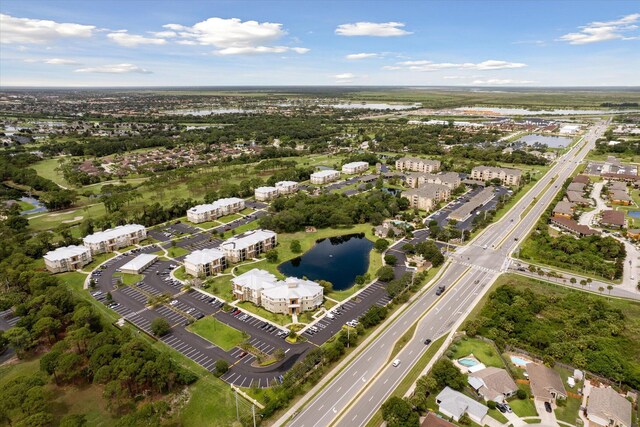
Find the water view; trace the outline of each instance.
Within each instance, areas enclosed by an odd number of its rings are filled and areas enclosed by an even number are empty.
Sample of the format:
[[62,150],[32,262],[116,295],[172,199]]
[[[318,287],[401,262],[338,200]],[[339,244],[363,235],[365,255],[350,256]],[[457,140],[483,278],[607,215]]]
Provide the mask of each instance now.
[[551,148],[560,148],[568,146],[572,140],[571,138],[556,136],[552,136],[536,134],[529,134],[531,135],[526,135],[518,139],[517,142],[523,142],[528,145],[543,144]]
[[422,107],[420,103],[412,104],[399,104],[377,103],[369,103],[364,102],[360,103],[334,104],[322,105],[319,106],[330,107],[340,109],[360,109],[389,110],[403,110]]
[[566,109],[540,110],[533,110],[521,108],[486,107],[461,107],[453,109],[460,111],[474,111],[490,113],[494,113],[498,115],[540,115],[544,114],[561,115],[595,115],[616,113],[623,112],[636,112],[640,110],[588,110]]
[[194,109],[176,110],[166,111],[167,114],[178,115],[186,115],[201,116],[223,114],[227,114],[246,113],[253,112],[253,110],[249,110],[234,108],[212,108],[210,109]]
[[353,234],[318,240],[311,250],[300,256],[278,266],[278,270],[286,276],[305,277],[311,280],[325,280],[332,283],[334,290],[342,290],[350,288],[355,282],[356,276],[366,274],[369,264],[369,254],[374,244],[362,234]]

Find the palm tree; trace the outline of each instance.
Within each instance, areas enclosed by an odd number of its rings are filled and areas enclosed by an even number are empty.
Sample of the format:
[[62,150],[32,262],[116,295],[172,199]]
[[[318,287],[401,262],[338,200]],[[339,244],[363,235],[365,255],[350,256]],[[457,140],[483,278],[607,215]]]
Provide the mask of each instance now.
[[604,292],[605,288],[601,286],[598,288],[598,290],[601,294],[602,293]]
[[610,296],[612,288],[613,290],[613,285],[608,285],[607,288],[609,292],[609,298]]

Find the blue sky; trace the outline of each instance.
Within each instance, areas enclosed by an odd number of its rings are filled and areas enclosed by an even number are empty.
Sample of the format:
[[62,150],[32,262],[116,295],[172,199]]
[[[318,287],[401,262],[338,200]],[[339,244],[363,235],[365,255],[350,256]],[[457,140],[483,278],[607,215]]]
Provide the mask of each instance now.
[[636,1],[333,1],[179,1],[125,0],[57,1],[3,0],[0,4],[0,86],[160,86],[253,85],[409,85],[516,86],[640,86],[640,2]]

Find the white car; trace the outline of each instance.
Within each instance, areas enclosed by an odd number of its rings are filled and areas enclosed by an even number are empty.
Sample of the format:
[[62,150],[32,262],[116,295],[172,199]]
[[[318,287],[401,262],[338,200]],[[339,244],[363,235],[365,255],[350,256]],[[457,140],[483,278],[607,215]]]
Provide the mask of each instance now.
[[393,368],[394,367],[398,367],[399,366],[401,362],[400,359],[395,359],[392,363]]
[[178,302],[177,300],[173,300],[171,301],[170,301],[169,305],[171,306],[175,306]]

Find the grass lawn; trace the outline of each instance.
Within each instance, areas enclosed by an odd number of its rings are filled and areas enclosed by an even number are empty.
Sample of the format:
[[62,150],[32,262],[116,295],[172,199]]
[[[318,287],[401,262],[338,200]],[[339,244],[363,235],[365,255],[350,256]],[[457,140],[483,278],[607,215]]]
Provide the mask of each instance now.
[[61,273],[58,276],[66,286],[67,285],[74,294],[74,295],[83,300],[87,301],[90,305],[94,306],[101,315],[105,319],[110,323],[117,321],[120,317],[117,313],[111,310],[91,296],[89,291],[83,288],[84,282],[86,275],[78,272]]
[[35,206],[30,203],[21,200],[17,200],[21,212],[26,211],[28,211],[35,208]]
[[[235,235],[240,234],[246,231],[253,230],[259,228],[259,225],[257,220],[242,225],[234,229],[233,232],[230,230],[223,233],[220,237],[220,238],[224,240],[229,238]],[[279,234],[278,239],[280,236]]]
[[93,258],[92,262],[88,264],[82,268],[84,271],[91,271],[98,267],[98,265],[99,265],[115,256],[115,253],[114,253],[108,252],[110,253],[104,253],[96,255],[91,258]]
[[509,421],[499,410],[495,409],[489,409],[488,411],[488,415],[490,416],[501,423],[506,423]]
[[261,317],[283,326],[292,323],[292,317],[288,315],[273,313],[248,301],[237,303],[237,307],[247,311],[255,314]]
[[230,350],[241,343],[246,339],[246,334],[219,321],[212,317],[205,317],[188,326],[187,329],[206,339],[226,351]]
[[468,356],[468,355],[473,354],[481,362],[487,366],[491,366],[499,368],[504,368],[504,363],[495,349],[491,344],[477,339],[465,337],[457,342],[450,347],[453,351],[455,359]]
[[78,387],[72,386],[57,387],[50,385],[47,387],[54,394],[55,398],[51,404],[51,409],[56,417],[61,417],[68,414],[84,414],[86,418],[86,425],[90,426],[105,427],[115,426],[119,418],[117,415],[113,416],[106,407],[107,403],[103,396],[103,387],[100,385],[86,385]]
[[556,407],[555,414],[558,420],[574,425],[576,425],[576,420],[579,416],[579,410],[581,403],[580,399],[569,397],[566,400],[566,405],[562,407]]
[[232,275],[224,275],[222,276],[218,276],[207,279],[203,288],[214,295],[218,296],[224,300],[229,302],[233,300],[232,283],[231,284]]
[[167,248],[168,256],[172,258],[174,258],[186,255],[190,253],[190,251],[178,246],[174,246],[176,247],[171,247]]
[[130,286],[142,280],[143,280],[144,276],[139,274],[119,273],[114,273],[113,277],[120,277],[123,284],[129,286]]
[[57,212],[38,213],[28,216],[30,229],[34,231],[43,231],[53,229],[62,224],[66,224],[66,225],[78,223],[87,218],[91,218],[96,219],[105,215],[106,212],[103,203],[92,205],[88,205],[83,207],[79,207],[68,210]]
[[523,400],[515,398],[508,402],[515,414],[521,417],[534,416],[538,415],[537,411],[535,407],[531,393],[530,386],[527,384],[523,384],[517,383],[518,388],[525,390],[527,393],[528,398]]
[[218,218],[218,221],[225,224],[229,223],[237,219],[243,218],[241,217],[243,216],[236,213],[222,217]]
[[35,169],[38,175],[48,179],[61,186],[66,187],[72,187],[64,178],[63,172],[56,170],[59,164],[59,158],[52,158],[50,159],[42,160],[29,167]]
[[524,420],[525,423],[530,424],[539,424],[541,421],[541,419],[537,418],[531,418],[533,419],[528,419]]
[[255,212],[255,210],[251,208],[247,207],[238,213],[244,215],[248,215],[254,212]]
[[9,382],[21,376],[28,376],[36,374],[40,374],[39,366],[40,362],[40,356],[22,360],[21,360],[16,363],[6,364],[0,366],[0,387],[4,388]]
[[179,268],[174,271],[174,276],[180,280],[184,281],[189,279],[193,277],[192,276],[186,273],[185,268],[184,266],[180,266]]

